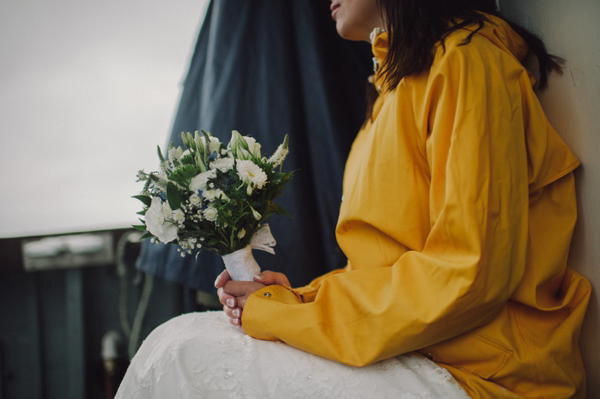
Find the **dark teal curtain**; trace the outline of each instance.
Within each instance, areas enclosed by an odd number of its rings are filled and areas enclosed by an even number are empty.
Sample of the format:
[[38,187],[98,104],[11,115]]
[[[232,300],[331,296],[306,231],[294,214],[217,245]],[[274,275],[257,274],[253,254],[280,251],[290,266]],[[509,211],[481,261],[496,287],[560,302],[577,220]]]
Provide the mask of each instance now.
[[[254,137],[262,144],[263,153],[271,154],[286,134],[290,135],[290,154],[284,164],[284,170],[298,170],[278,202],[293,215],[293,219],[279,216],[272,217],[269,222],[277,243],[275,256],[254,250],[254,255],[263,270],[273,270],[285,273],[294,286],[304,285],[317,276],[345,265],[345,258],[335,240],[335,229],[341,197],[343,167],[351,144],[364,118],[364,95],[368,75],[372,73],[370,46],[366,43],[347,42],[338,36],[329,11],[329,2],[310,0],[216,0],[211,3],[199,35],[174,122],[170,140],[181,146],[179,135],[182,131],[206,130],[227,142],[233,129]],[[137,263],[138,269],[195,289],[214,292],[213,281],[223,269],[222,259],[213,253],[202,252],[196,261],[194,256],[181,257],[174,246],[144,242]]]

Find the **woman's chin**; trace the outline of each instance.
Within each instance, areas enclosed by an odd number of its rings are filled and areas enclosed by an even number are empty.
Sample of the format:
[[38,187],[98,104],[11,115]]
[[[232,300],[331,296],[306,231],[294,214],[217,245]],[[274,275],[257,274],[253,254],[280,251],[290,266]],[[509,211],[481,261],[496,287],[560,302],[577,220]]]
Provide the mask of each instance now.
[[339,35],[343,38],[347,40],[354,41],[370,41],[368,33],[367,35],[362,34],[355,29],[352,29],[348,27],[340,21],[336,21],[336,29]]

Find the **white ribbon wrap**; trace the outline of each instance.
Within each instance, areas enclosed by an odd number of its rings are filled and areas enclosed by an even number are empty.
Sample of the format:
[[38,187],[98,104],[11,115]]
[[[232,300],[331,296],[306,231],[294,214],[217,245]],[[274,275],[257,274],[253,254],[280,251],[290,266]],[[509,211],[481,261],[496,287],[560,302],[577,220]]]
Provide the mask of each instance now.
[[226,268],[232,280],[243,281],[253,281],[253,277],[259,274],[261,271],[259,266],[252,255],[252,249],[256,249],[275,254],[273,247],[276,243],[268,225],[264,223],[252,237],[249,245],[244,248],[222,256]]

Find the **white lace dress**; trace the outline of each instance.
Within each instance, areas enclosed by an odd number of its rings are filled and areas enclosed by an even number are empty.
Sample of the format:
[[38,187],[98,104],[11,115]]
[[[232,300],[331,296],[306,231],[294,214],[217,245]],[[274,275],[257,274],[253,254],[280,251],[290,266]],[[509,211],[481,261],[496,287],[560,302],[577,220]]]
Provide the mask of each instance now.
[[246,335],[230,324],[224,312],[186,313],[169,321],[155,329],[144,342],[132,361],[117,394],[115,399],[220,398],[355,398],[359,399],[378,398],[400,398],[404,399],[431,398],[451,398],[464,399],[468,397],[447,371],[428,360],[415,355],[399,356],[361,368],[348,366],[313,355],[291,347],[283,343],[257,340]]

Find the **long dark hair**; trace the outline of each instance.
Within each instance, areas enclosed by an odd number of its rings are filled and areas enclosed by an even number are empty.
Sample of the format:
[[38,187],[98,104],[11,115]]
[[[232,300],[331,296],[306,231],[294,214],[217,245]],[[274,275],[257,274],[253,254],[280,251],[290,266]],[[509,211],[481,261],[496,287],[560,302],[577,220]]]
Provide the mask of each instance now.
[[[502,17],[497,9],[495,0],[378,0],[378,7],[384,18],[388,35],[388,53],[382,66],[381,73],[385,76],[384,85],[387,90],[393,90],[404,76],[417,75],[428,70],[433,63],[435,46],[451,33],[468,25],[477,25],[476,29],[470,33],[462,44],[468,44],[475,33],[481,28],[488,19],[485,14],[491,15],[504,19],[516,33],[522,37],[527,44],[531,53],[537,56],[539,64],[539,89],[547,88],[548,76],[552,71],[562,73],[563,59],[548,53],[544,44],[540,38],[521,26]],[[373,85],[367,85],[367,119],[371,118],[373,104],[378,95]]]

